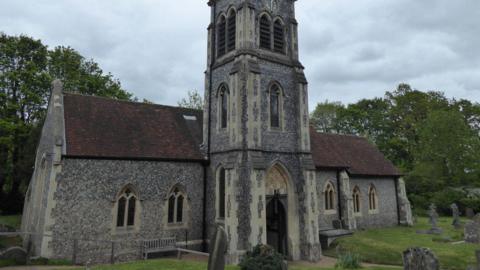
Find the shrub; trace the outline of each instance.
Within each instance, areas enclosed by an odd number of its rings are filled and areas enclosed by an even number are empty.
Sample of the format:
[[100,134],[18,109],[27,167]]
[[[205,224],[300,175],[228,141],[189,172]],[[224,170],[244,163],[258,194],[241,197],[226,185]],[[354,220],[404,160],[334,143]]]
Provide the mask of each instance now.
[[335,266],[335,268],[344,269],[357,269],[361,268],[361,259],[359,255],[358,254],[348,253],[344,253],[346,254],[341,254],[338,256],[338,260]]
[[262,245],[257,245],[243,257],[239,265],[242,270],[278,270],[287,269],[284,266],[284,260],[283,256],[270,246]]

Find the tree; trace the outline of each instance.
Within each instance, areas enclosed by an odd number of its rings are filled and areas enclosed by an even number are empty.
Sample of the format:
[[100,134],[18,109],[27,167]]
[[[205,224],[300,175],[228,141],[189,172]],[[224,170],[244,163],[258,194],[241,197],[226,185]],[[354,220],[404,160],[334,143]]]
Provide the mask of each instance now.
[[109,74],[104,76],[103,72],[93,60],[87,61],[73,49],[66,47],[58,47],[52,51],[39,40],[24,36],[8,36],[0,32],[0,212],[15,213],[21,211],[23,200],[23,192],[31,177],[36,148],[44,118],[49,95],[51,81],[55,78],[59,78],[64,82],[67,91],[123,99],[131,99],[132,95],[121,88],[120,83]]
[[338,133],[338,112],[345,107],[339,102],[330,102],[327,100],[324,102],[318,103],[315,109],[311,115],[310,114],[311,123],[317,131],[328,133]]
[[184,108],[188,108],[193,109],[202,110],[204,106],[204,102],[202,97],[199,93],[198,91],[194,90],[192,91],[188,91],[188,97],[183,99],[178,102],[178,106]]

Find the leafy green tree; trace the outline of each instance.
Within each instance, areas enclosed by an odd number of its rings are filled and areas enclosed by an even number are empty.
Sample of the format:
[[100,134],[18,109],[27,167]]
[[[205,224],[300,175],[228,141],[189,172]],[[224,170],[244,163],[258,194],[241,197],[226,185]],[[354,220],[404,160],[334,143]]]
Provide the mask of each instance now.
[[203,110],[204,105],[204,101],[202,97],[198,91],[194,90],[192,91],[188,91],[188,97],[182,99],[178,102],[178,106],[184,108]]
[[322,132],[329,133],[333,132],[334,133],[338,133],[338,114],[340,110],[344,109],[344,106],[339,102],[329,102],[328,100],[324,102],[318,103],[315,109],[311,115],[310,114],[311,123],[317,131]]
[[44,118],[50,90],[51,81],[55,78],[59,78],[64,82],[66,91],[123,99],[131,99],[132,95],[121,88],[119,81],[113,78],[111,74],[105,75],[93,60],[87,61],[73,49],[66,47],[58,47],[51,52],[41,41],[25,36],[9,36],[0,32],[0,212],[15,213],[21,211],[23,202],[23,193],[31,177],[36,148]]

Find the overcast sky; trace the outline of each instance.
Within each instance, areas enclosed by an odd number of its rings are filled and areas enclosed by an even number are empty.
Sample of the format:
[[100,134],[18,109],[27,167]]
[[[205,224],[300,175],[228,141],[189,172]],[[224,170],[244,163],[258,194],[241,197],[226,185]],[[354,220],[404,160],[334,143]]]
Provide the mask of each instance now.
[[[300,52],[309,82],[311,110],[314,104],[325,99],[350,103],[360,99],[381,96],[388,90],[392,90],[402,81],[422,90],[441,90],[450,97],[465,98],[480,102],[480,0],[302,0],[297,2],[297,19],[299,23]],[[204,0],[0,0],[0,30],[11,35],[25,34],[40,39],[49,46],[68,45],[78,50],[81,54],[98,62],[104,70],[110,72],[123,83],[124,88],[141,98],[146,98],[157,103],[174,105],[192,89],[203,91],[206,62],[206,28],[209,22],[209,9]]]

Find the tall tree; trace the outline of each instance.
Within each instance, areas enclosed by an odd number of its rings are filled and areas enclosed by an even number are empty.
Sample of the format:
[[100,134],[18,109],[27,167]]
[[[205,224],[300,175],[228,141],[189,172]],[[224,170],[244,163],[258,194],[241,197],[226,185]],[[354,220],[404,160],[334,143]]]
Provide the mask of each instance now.
[[317,131],[329,133],[331,132],[335,133],[339,133],[338,126],[338,113],[345,107],[339,102],[331,102],[327,101],[323,102],[317,104],[316,108],[310,116],[311,120],[311,124],[314,126]]
[[87,61],[73,49],[66,47],[59,47],[51,51],[39,40],[24,36],[9,36],[0,32],[0,211],[14,213],[22,209],[23,196],[21,188],[27,186],[31,176],[34,159],[35,151],[44,117],[52,80],[57,77],[64,82],[67,91],[124,99],[129,99],[133,96],[121,88],[120,83],[109,74],[105,75],[95,62],[91,60]]

